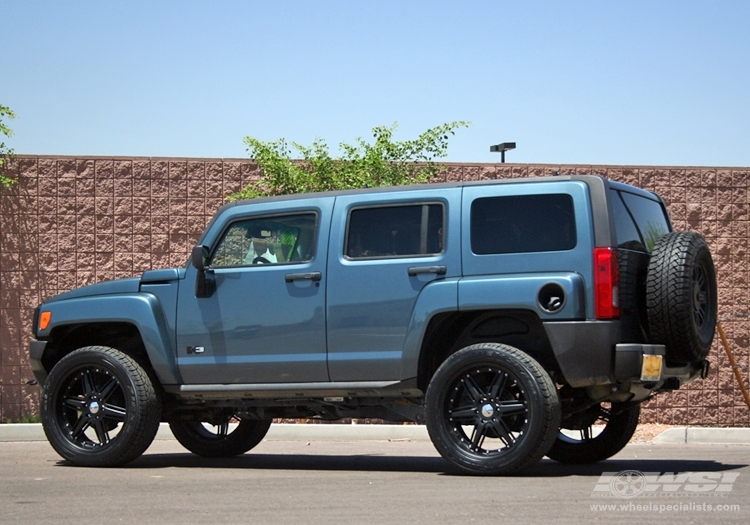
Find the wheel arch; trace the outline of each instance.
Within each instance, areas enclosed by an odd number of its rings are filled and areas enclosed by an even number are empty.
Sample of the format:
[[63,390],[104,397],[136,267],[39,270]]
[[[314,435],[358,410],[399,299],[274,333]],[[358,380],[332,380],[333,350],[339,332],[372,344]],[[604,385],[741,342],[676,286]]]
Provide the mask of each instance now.
[[160,384],[176,384],[180,382],[173,347],[167,323],[157,298],[150,294],[129,294],[122,295],[87,297],[52,303],[42,306],[42,310],[51,312],[51,325],[38,333],[39,339],[46,341],[41,363],[48,373],[57,362],[72,351],[85,346],[100,345],[115,348],[137,360],[145,369],[152,370]]
[[102,322],[80,323],[60,325],[52,329],[42,359],[42,363],[47,373],[65,356],[77,349],[88,346],[104,346],[116,349],[132,357],[142,365],[150,365],[146,349],[139,331],[135,324],[127,322],[106,321]]
[[450,312],[438,314],[432,317],[426,329],[420,352],[417,376],[418,389],[425,391],[432,377],[440,365],[449,357],[462,348],[476,343],[500,343],[512,346],[534,358],[554,378],[560,369],[541,319],[532,311],[520,309],[490,309],[464,312]]

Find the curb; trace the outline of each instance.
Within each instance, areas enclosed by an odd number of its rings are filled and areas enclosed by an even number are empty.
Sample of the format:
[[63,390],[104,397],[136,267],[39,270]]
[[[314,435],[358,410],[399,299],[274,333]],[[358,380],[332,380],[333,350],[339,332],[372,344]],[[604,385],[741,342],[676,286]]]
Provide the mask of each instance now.
[[656,436],[651,443],[659,444],[676,443],[700,443],[723,444],[750,444],[750,428],[722,428],[700,427],[679,427],[669,429]]
[[[334,442],[359,441],[430,441],[426,428],[422,425],[370,425],[342,424],[273,424],[265,439],[271,441],[330,441]],[[652,444],[750,444],[750,428],[675,427],[664,431],[653,439]],[[47,441],[41,424],[0,424],[0,442],[22,442]],[[167,423],[161,423],[155,440],[174,440]]]

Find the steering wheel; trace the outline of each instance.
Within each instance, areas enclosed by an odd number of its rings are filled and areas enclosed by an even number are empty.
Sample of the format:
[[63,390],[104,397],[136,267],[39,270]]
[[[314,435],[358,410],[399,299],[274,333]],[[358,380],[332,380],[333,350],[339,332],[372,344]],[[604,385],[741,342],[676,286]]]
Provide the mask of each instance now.
[[272,263],[265,258],[261,256],[257,256],[254,260],[253,258],[252,264],[270,264]]

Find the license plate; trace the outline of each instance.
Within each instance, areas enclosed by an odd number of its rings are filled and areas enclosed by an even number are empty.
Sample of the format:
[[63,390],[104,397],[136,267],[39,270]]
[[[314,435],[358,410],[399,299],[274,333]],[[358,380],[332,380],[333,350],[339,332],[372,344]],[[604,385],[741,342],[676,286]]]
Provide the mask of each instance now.
[[662,355],[654,355],[644,354],[642,366],[641,381],[650,382],[659,381],[661,377],[662,361]]

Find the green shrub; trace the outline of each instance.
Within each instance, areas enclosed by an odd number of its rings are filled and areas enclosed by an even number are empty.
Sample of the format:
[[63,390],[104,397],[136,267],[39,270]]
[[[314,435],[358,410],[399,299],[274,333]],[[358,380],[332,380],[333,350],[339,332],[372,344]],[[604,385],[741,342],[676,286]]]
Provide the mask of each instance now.
[[331,157],[326,142],[317,138],[309,147],[294,142],[290,143],[301,158],[293,159],[290,144],[284,139],[266,142],[250,137],[244,138],[251,159],[257,163],[261,171],[260,179],[251,183],[240,191],[229,196],[228,200],[246,199],[264,196],[420,183],[426,182],[448,169],[443,165],[436,164],[435,159],[446,157],[449,137],[455,134],[457,128],[468,127],[469,122],[457,121],[430,128],[414,140],[401,142],[393,141],[393,134],[397,126],[381,126],[373,128],[374,143],[369,143],[361,138],[356,139],[355,144],[340,143],[342,157],[335,159]]

